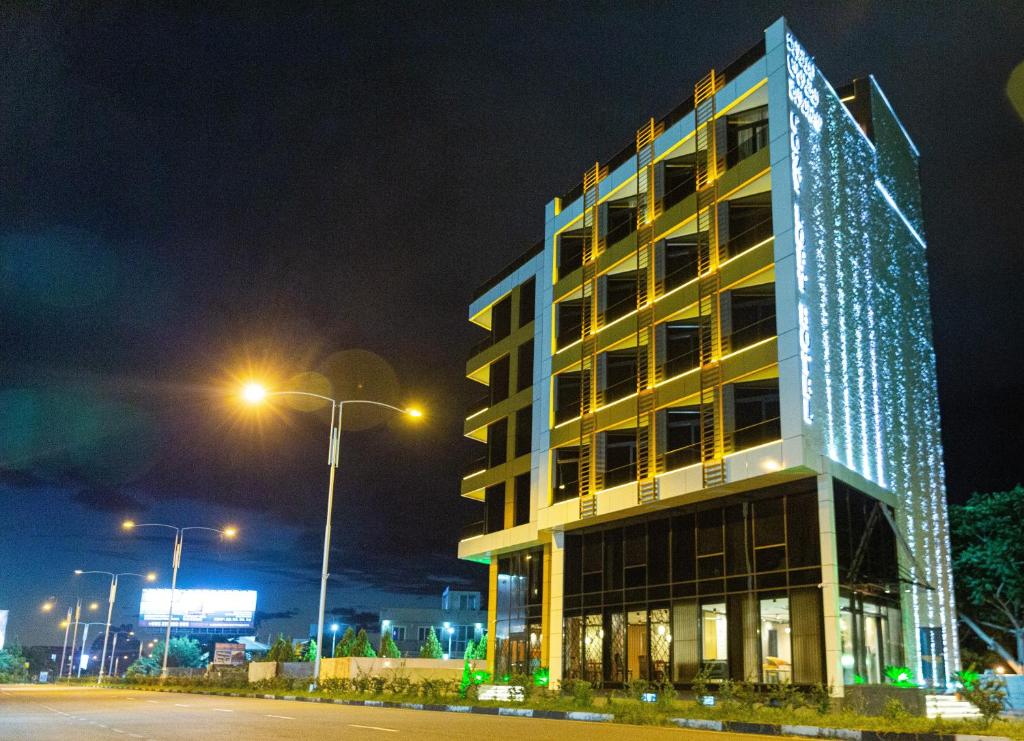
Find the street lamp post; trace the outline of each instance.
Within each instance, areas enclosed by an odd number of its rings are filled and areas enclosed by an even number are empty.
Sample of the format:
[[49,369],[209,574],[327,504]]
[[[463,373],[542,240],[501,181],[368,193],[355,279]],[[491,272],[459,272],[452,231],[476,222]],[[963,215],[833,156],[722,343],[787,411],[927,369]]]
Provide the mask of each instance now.
[[127,519],[122,525],[123,529],[128,530],[144,527],[161,527],[173,530],[175,534],[172,562],[172,578],[161,674],[161,678],[166,678],[168,661],[170,635],[177,575],[180,564],[184,532],[188,530],[202,530],[215,532],[229,539],[235,537],[237,529],[233,527],[226,527],[222,529],[199,526],[178,527],[161,523],[145,523],[139,524]]
[[[81,623],[83,627],[82,642],[78,664],[76,679],[81,677],[83,658],[88,654],[87,642],[88,630],[90,626],[97,625],[104,625],[104,623],[99,621]],[[101,663],[99,671],[102,671],[102,665]],[[70,670],[69,672],[69,680],[70,678]]]
[[110,655],[110,659],[108,663],[108,669],[107,673],[109,677],[114,675],[115,658],[117,639],[119,635],[125,635],[130,636],[134,635],[134,631],[115,631],[113,635],[113,640]]
[[448,659],[452,658],[452,640],[454,632],[454,627],[450,625],[446,624],[446,630],[448,634]]
[[336,470],[338,466],[343,408],[347,404],[364,404],[388,409],[417,418],[422,416],[422,412],[415,408],[402,408],[382,402],[367,400],[337,400],[330,397],[310,392],[296,391],[281,391],[269,392],[259,384],[249,382],[242,391],[242,396],[249,404],[258,404],[272,396],[300,396],[314,398],[331,403],[331,411],[328,456],[329,475],[327,508],[326,515],[317,629],[317,649],[311,690],[317,686],[320,673],[324,626],[324,619],[328,570]]
[[336,640],[336,636],[339,626],[337,623],[332,623],[331,627],[332,639],[332,649],[331,656],[333,657],[335,652]]
[[107,653],[112,616],[112,612],[116,598],[119,576],[135,576],[151,582],[157,577],[152,571],[145,575],[132,572],[124,572],[116,573],[98,570],[83,571],[79,569],[73,572],[77,575],[104,574],[111,577],[108,599],[108,612],[103,647],[98,675],[97,684],[102,682]]

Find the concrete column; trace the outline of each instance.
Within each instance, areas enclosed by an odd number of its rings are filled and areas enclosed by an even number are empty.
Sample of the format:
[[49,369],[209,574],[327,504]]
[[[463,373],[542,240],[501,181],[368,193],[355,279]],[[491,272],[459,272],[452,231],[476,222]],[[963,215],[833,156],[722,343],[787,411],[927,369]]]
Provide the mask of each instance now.
[[496,556],[492,554],[489,566],[488,608],[487,635],[487,671],[493,675],[494,671],[496,647],[495,641],[496,633],[497,601],[498,561]]
[[844,691],[841,658],[839,592],[838,560],[837,553],[834,497],[832,476],[828,474],[819,474],[817,479],[819,536],[820,541],[822,577],[820,586],[822,599],[826,674],[825,683],[832,688],[832,694],[837,697],[843,697]]
[[549,561],[550,565],[549,577],[545,581],[545,607],[544,611],[545,625],[545,635],[548,653],[547,659],[550,673],[550,685],[552,689],[558,689],[562,676],[563,666],[562,645],[564,569],[564,532],[559,531],[552,533]]

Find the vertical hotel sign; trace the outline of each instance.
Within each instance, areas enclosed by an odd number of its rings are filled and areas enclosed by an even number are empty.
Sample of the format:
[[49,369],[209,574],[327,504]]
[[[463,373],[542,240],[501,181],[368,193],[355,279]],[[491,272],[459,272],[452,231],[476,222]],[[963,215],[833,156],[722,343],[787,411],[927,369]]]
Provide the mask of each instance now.
[[788,79],[788,96],[792,105],[789,112],[789,132],[791,153],[795,255],[799,298],[798,303],[798,333],[800,353],[802,405],[804,422],[810,424],[813,419],[812,403],[813,385],[811,374],[812,359],[809,310],[807,300],[807,256],[806,231],[800,209],[800,199],[803,182],[801,119],[816,136],[822,128],[822,117],[818,110],[819,94],[813,85],[816,72],[813,61],[788,30],[786,36],[786,56]]

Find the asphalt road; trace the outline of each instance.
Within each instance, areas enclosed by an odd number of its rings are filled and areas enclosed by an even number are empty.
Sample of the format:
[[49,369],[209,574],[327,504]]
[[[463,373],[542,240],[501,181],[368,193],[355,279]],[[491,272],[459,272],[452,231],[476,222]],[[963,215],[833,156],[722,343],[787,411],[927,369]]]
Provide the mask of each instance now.
[[39,741],[90,741],[96,739],[187,739],[245,741],[260,739],[333,739],[381,741],[404,738],[431,740],[470,739],[478,741],[551,739],[557,741],[603,741],[613,739],[711,741],[755,741],[764,737],[668,728],[450,713],[168,693],[76,687],[0,686],[0,738]]

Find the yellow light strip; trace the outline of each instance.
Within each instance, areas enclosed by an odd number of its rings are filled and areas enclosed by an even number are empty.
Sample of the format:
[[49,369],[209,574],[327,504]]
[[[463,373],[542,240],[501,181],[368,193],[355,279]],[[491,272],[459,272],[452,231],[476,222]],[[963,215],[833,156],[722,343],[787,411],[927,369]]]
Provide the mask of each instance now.
[[465,476],[461,479],[464,481],[479,475],[486,472],[487,469],[482,469]]

